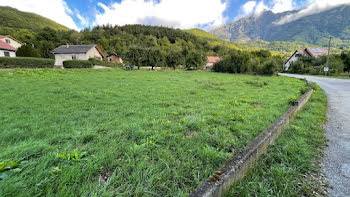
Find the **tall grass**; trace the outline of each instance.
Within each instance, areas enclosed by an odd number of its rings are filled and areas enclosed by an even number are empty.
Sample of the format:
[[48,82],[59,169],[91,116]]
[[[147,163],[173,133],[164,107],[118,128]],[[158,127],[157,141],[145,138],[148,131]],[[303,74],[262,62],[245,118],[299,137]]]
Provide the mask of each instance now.
[[254,168],[250,171],[245,179],[231,189],[228,196],[319,196],[327,195],[321,187],[325,184],[322,178],[320,178],[320,172],[319,159],[321,158],[325,144],[325,139],[322,126],[326,120],[325,113],[326,113],[327,101],[325,94],[321,89],[317,88],[310,100],[285,130],[275,144],[270,147],[267,152],[258,162]]
[[[241,149],[289,108],[289,99],[300,95],[305,83],[299,80],[281,77],[263,77],[222,74],[207,72],[179,72],[167,71],[161,72],[106,70],[17,70],[13,72],[0,72],[0,79],[0,163],[4,162],[4,171],[0,171],[0,196],[182,196],[187,195],[211,174],[220,167],[237,151]],[[18,162],[17,166],[9,166],[12,162]]]

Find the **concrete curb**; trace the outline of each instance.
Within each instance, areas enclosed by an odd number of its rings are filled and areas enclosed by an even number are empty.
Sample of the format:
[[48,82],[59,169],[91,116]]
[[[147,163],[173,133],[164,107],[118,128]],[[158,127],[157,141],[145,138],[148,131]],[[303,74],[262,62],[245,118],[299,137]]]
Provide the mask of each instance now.
[[223,166],[220,170],[215,172],[209,179],[194,190],[189,196],[192,197],[216,197],[223,196],[230,189],[232,185],[236,183],[245,176],[249,168],[253,166],[253,165],[266,150],[269,145],[277,138],[285,127],[294,116],[304,105],[308,101],[312,94],[314,90],[310,89],[297,100],[290,109],[275,122],[249,144],[242,151],[237,154]]

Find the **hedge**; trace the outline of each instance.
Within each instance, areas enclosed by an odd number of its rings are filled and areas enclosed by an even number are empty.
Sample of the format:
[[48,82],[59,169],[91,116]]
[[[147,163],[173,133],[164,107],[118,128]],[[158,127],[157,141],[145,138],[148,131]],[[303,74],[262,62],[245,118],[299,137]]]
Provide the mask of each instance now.
[[55,60],[46,58],[42,58],[26,57],[0,57],[0,68],[53,68]]
[[71,68],[92,68],[93,66],[93,65],[90,61],[84,60],[68,60],[63,62],[63,67],[68,69]]
[[109,67],[122,67],[122,64],[120,63],[105,61],[101,61],[94,58],[90,58],[89,60],[93,65],[97,65]]

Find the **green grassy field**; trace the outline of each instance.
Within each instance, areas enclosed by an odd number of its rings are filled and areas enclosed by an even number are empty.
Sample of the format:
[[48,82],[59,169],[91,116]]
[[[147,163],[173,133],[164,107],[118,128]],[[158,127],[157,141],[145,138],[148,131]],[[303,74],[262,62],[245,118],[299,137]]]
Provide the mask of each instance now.
[[326,145],[325,138],[323,134],[323,125],[326,120],[327,97],[320,88],[317,88],[310,100],[298,114],[277,140],[275,144],[270,147],[267,152],[249,172],[246,178],[236,185],[232,189],[227,196],[261,196],[263,197],[272,196],[328,196],[322,186],[328,186],[321,177],[319,161],[323,154],[323,149]]
[[283,77],[264,77],[224,74],[208,72],[165,71],[155,72],[146,71],[92,70],[16,70],[12,72],[0,72],[0,156],[0,196],[186,196],[211,174],[218,169],[236,152],[240,150],[288,109],[289,103],[297,98],[306,89],[306,84],[300,80]]

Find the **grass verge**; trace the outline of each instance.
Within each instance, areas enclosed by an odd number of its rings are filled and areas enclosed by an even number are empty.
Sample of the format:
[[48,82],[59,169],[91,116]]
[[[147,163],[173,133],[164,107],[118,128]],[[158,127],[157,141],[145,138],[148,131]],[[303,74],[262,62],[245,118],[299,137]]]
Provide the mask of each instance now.
[[232,153],[240,150],[265,129],[289,108],[291,102],[300,96],[307,86],[301,80],[283,77],[263,77],[225,74],[208,72],[168,71],[158,72],[111,70],[44,70],[18,70],[0,73],[0,150],[0,196],[185,196],[189,193],[230,158]]
[[309,101],[300,112],[298,112],[294,119],[274,144],[269,147],[267,151],[241,182],[233,187],[227,196],[319,196],[327,195],[321,187],[325,184],[321,178],[319,161],[323,153],[323,149],[326,144],[323,129],[323,125],[326,119],[327,98],[323,91],[316,85],[317,89],[313,94]]

